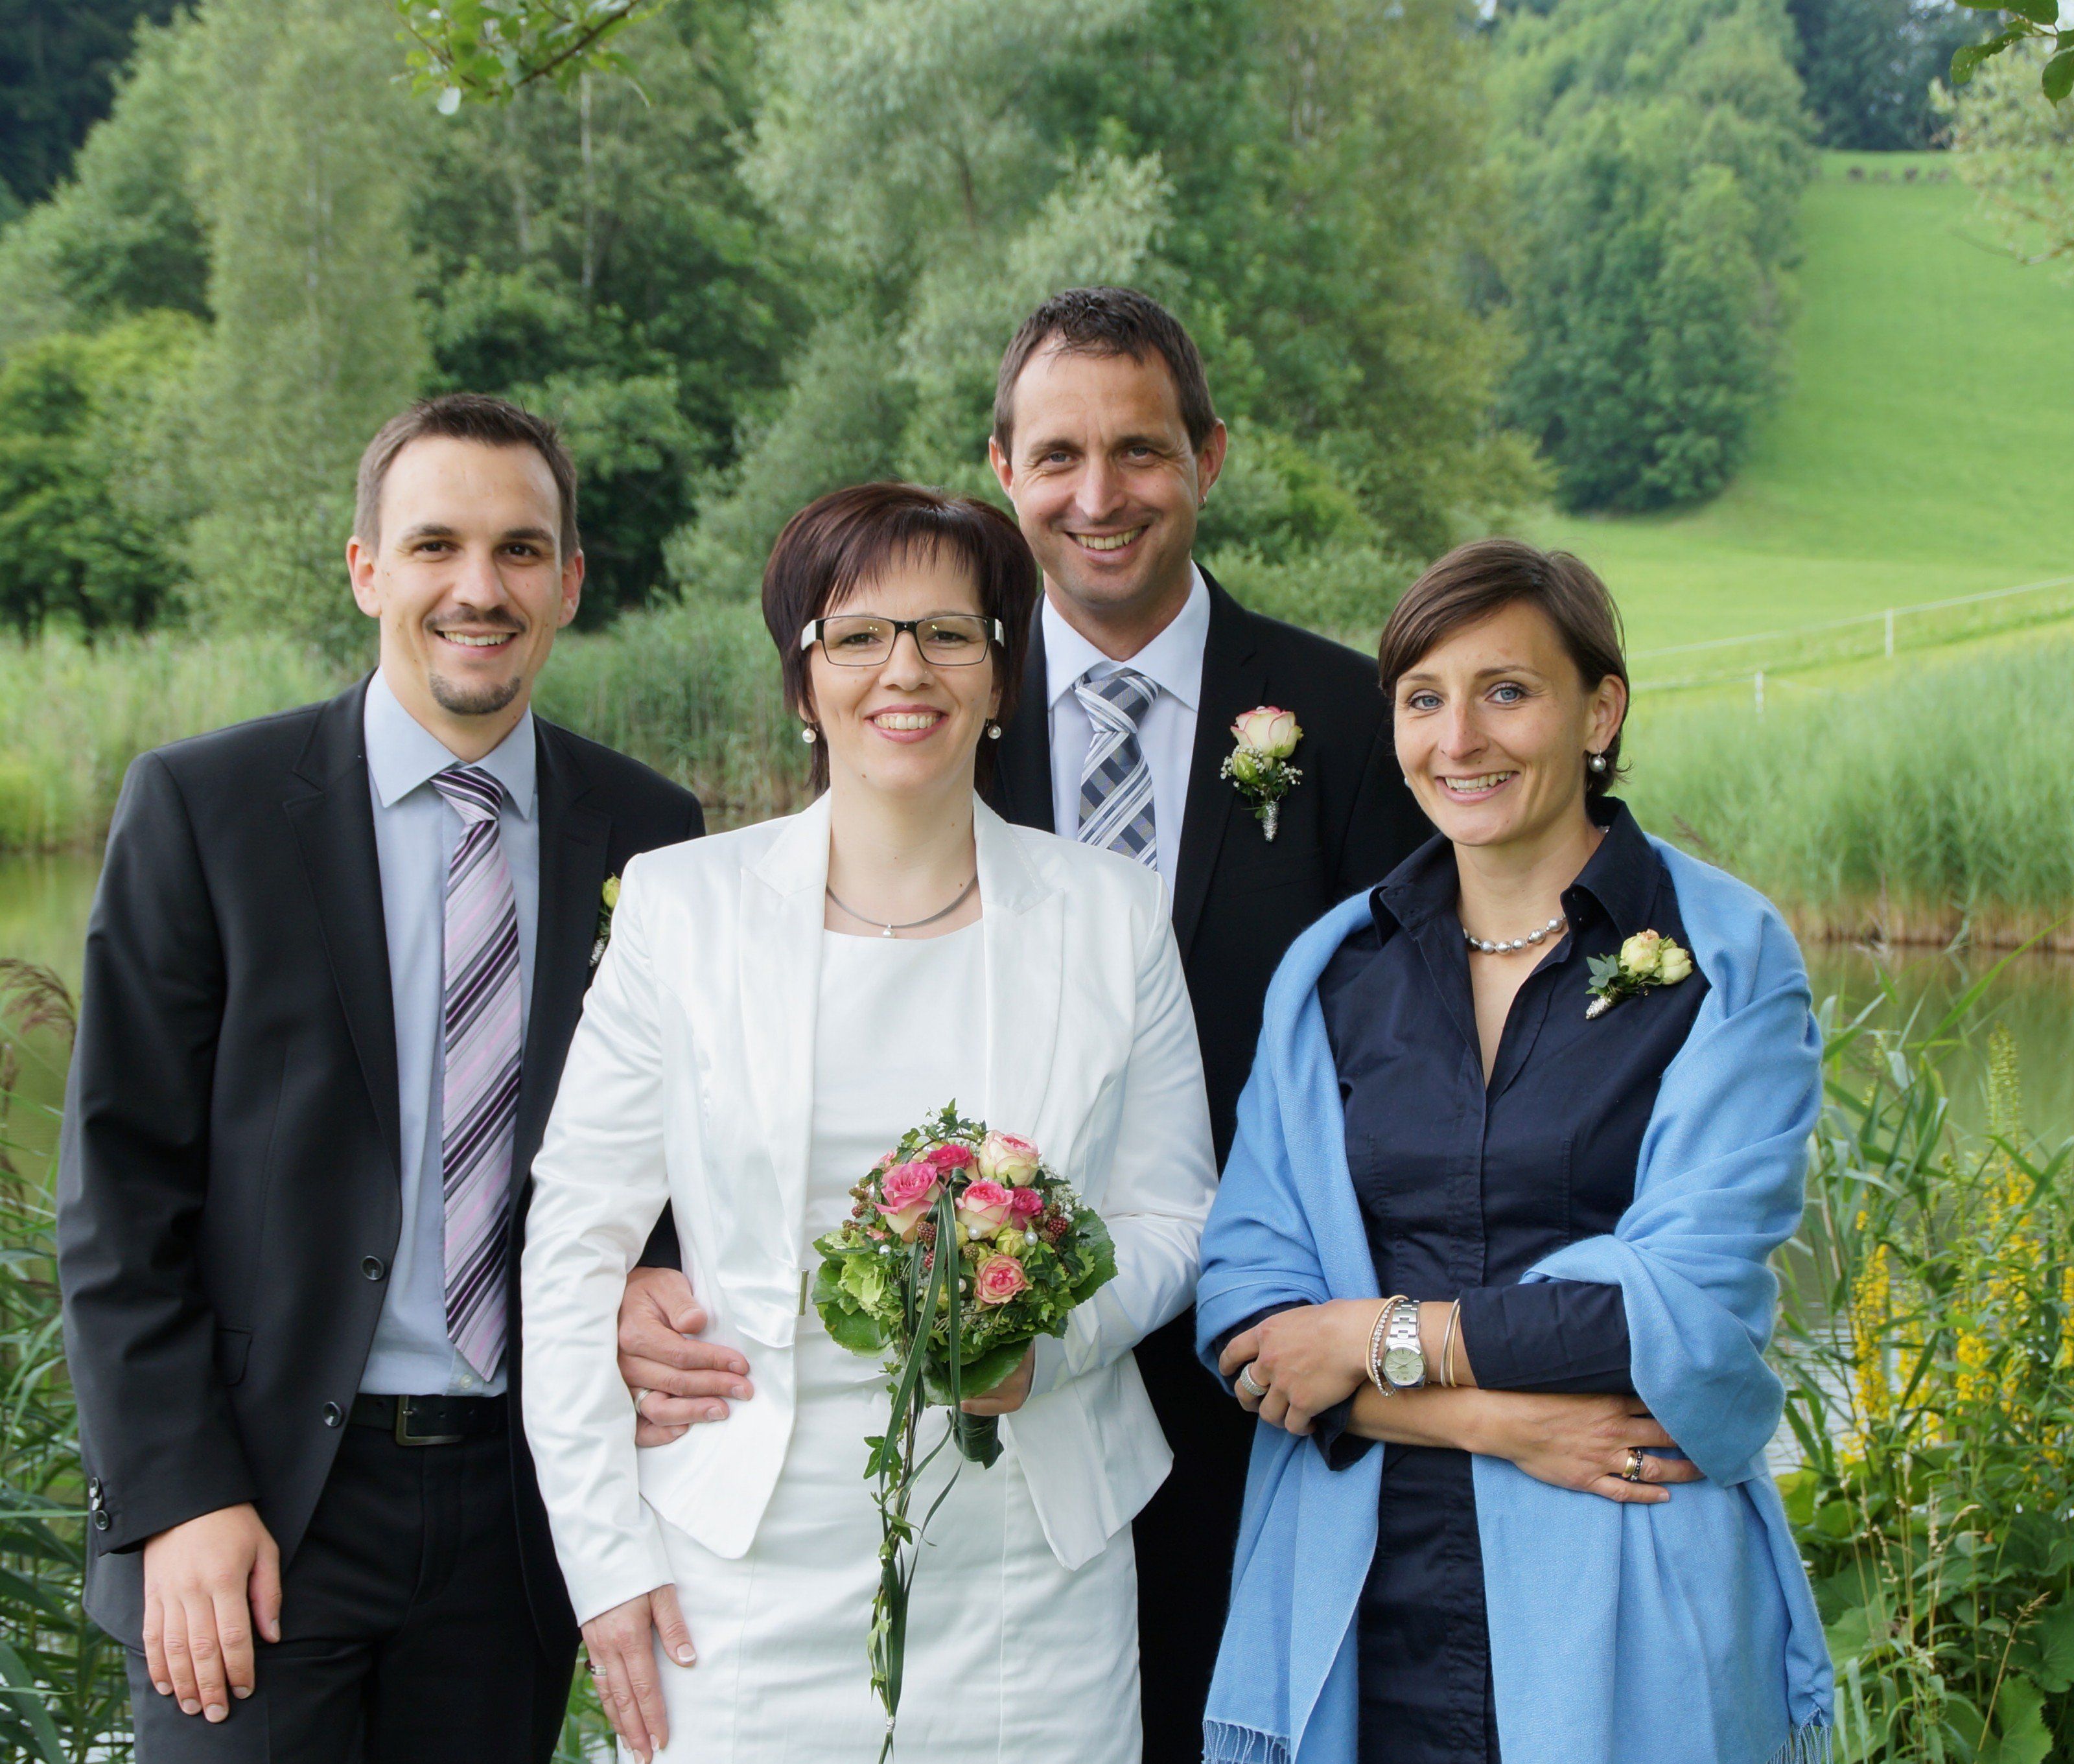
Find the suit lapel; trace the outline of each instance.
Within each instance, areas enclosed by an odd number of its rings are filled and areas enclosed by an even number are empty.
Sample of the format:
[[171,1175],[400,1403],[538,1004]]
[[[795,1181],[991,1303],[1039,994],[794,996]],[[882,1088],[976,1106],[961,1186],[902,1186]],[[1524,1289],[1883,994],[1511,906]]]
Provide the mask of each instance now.
[[1002,816],[1010,822],[1055,832],[1048,710],[1048,683],[1040,601],[1032,616],[1031,636],[1016,712],[1003,730],[996,758],[996,770],[990,796]]
[[1237,793],[1219,774],[1233,747],[1230,726],[1242,713],[1262,702],[1267,675],[1254,645],[1250,617],[1204,572],[1211,608],[1174,891],[1174,924],[1180,952],[1185,962],[1204,908]]
[[588,984],[602,889],[607,874],[609,817],[584,801],[589,783],[557,728],[535,719],[539,838],[539,907],[515,1140],[514,1175],[527,1166],[544,1130],[564,1055],[575,1031]]
[[327,704],[295,770],[314,791],[284,802],[317,910],[318,927],[362,1075],[390,1163],[400,1183],[401,1167],[399,1081],[393,998],[362,720],[366,680]]

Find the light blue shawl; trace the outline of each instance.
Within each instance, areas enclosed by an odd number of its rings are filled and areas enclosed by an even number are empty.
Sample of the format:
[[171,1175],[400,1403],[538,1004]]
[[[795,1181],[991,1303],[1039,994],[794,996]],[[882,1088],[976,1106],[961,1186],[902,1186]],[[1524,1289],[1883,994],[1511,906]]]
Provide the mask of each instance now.
[[[1527,1277],[1617,1283],[1623,1290],[1636,1390],[1708,1481],[1675,1488],[1664,1505],[1622,1504],[1538,1482],[1502,1459],[1473,1460],[1498,1723],[1505,1764],[1779,1764],[1828,1757],[1834,1691],[1824,1637],[1764,1452],[1782,1415],[1783,1386],[1763,1360],[1778,1292],[1766,1258],[1797,1227],[1820,1089],[1820,1046],[1798,948],[1768,902],[1725,874],[1654,841],[1669,871],[1696,965],[1710,985],[1687,1042],[1667,1068],[1642,1144],[1634,1200],[1612,1234],[1580,1241],[1547,1258]],[[1231,1604],[1204,1722],[1209,1764],[1351,1764],[1357,1754],[1357,1608],[1375,1547],[1382,1450],[1336,1472],[1311,1441],[1262,1424],[1253,1444]],[[1292,946],[1270,986],[1258,1059],[1239,1105],[1237,1135],[1204,1236],[1197,1308],[1199,1349],[1270,1305],[1380,1295],[1345,1157],[1341,1099],[1315,984],[1331,956],[1371,912],[1365,894],[1337,907]]]

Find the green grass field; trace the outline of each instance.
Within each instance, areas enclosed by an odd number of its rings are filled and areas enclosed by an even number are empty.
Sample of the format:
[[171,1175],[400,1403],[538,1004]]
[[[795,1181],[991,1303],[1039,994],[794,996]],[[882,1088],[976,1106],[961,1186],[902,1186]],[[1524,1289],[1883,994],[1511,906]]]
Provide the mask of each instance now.
[[[1667,678],[1720,665],[1789,665],[1834,647],[1745,646],[1712,658],[1650,652],[2010,587],[2074,573],[2061,513],[2074,461],[2074,410],[2057,370],[2074,337],[2074,284],[2060,269],[2022,264],[2002,250],[1942,155],[1827,155],[1805,198],[1789,388],[1759,432],[1746,467],[1719,500],[1692,512],[1662,518],[1595,519],[1549,515],[1531,527],[1537,541],[1574,548],[1601,569],[1623,608],[1639,678]],[[1985,609],[1911,623],[1904,615],[1896,634],[1901,648],[1978,632]],[[2074,609],[2072,591],[2038,597],[2037,611]]]

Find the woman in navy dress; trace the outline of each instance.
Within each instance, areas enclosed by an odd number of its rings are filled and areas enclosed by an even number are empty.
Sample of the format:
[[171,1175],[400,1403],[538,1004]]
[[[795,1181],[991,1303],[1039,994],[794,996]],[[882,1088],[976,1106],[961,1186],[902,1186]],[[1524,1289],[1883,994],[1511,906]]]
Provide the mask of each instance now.
[[[1523,1278],[1566,1245],[1612,1233],[1635,1197],[1638,1167],[1665,1070],[1685,1044],[1706,996],[1667,862],[1608,787],[1617,779],[1628,692],[1616,611],[1599,580],[1576,559],[1488,540],[1445,559],[1407,594],[1382,641],[1382,684],[1394,702],[1398,758],[1439,834],[1378,886],[1315,982],[1344,1114],[1346,1162],[1384,1304],[1353,1299],[1268,1308],[1212,1341],[1239,1400],[1270,1424],[1310,1436],[1336,1469],[1383,1452],[1376,1547],[1356,1614],[1360,1764],[1497,1764],[1501,1752],[1472,1454],[1506,1459],[1537,1480],[1620,1502],[1662,1503],[1700,1475],[1636,1396],[1622,1287],[1577,1279]],[[1651,981],[1596,1010],[1593,988],[1624,953]]]

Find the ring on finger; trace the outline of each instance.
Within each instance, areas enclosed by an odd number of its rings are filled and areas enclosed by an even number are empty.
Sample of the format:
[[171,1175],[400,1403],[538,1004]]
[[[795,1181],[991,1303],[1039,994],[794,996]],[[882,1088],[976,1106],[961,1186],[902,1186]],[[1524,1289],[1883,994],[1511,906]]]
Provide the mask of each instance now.
[[642,1407],[646,1398],[652,1392],[647,1387],[632,1387],[634,1407],[637,1419],[642,1419]]
[[1643,1449],[1639,1447],[1630,1447],[1627,1452],[1625,1468],[1618,1473],[1622,1479],[1632,1482],[1641,1482],[1644,1477],[1644,1470],[1647,1460]]
[[1268,1394],[1268,1386],[1262,1385],[1254,1378],[1253,1369],[1254,1362],[1250,1362],[1240,1370],[1237,1381],[1237,1387],[1246,1394],[1257,1399],[1264,1398]]

